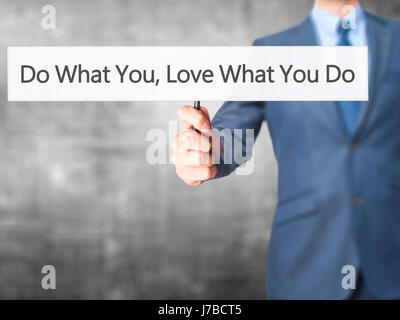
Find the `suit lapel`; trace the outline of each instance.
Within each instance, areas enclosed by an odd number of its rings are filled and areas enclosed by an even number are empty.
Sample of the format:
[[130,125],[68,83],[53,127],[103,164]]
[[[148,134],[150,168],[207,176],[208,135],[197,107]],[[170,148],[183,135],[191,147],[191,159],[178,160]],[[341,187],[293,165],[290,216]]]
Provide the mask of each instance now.
[[[339,133],[344,139],[348,139],[348,135],[343,124],[343,120],[338,107],[336,101],[323,101],[319,102],[313,102],[318,105],[313,115],[319,114],[319,119],[326,122],[327,126],[332,128],[332,132],[335,134]],[[320,45],[315,29],[315,27],[311,17],[308,17],[300,26],[300,32],[297,36],[295,45],[304,46],[316,46]]]
[[[388,56],[390,52],[391,35],[382,20],[365,11],[366,18],[368,41],[369,61],[369,101],[361,103],[359,120],[355,131],[352,137],[354,139],[359,138],[362,132],[371,116],[378,91],[377,89],[382,78],[386,72],[387,68]],[[312,19],[309,16],[303,23],[299,25],[298,31],[292,45],[303,46],[317,46],[319,44]],[[326,102],[318,102],[319,105],[323,105],[322,109],[324,114],[319,118],[326,119],[330,124],[335,123],[336,130],[339,127],[345,139],[350,139],[344,127],[342,118],[336,102],[332,101]]]
[[307,17],[298,27],[298,32],[294,38],[295,43],[291,45],[300,46],[317,46],[319,45],[317,36],[315,31],[314,24],[311,18]]
[[365,12],[367,25],[369,60],[370,58],[369,67],[369,101],[362,103],[360,114],[360,119],[356,130],[354,134],[354,138],[358,138],[361,134],[371,116],[375,103],[376,97],[378,93],[378,87],[387,70],[388,56],[390,52],[391,36],[389,29],[385,27],[384,22],[368,12]]

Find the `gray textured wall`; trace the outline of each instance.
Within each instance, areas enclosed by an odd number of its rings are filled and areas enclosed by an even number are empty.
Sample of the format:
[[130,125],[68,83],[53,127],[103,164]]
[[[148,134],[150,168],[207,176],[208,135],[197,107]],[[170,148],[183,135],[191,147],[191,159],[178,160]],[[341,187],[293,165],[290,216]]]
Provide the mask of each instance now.
[[[276,199],[276,165],[267,131],[264,127],[255,149],[255,173],[250,176],[234,176],[193,188],[187,187],[176,178],[174,168],[169,165],[150,166],[145,160],[145,152],[150,143],[145,138],[148,130],[154,128],[168,129],[168,120],[175,120],[178,103],[8,103],[6,93],[6,46],[23,45],[249,45],[254,38],[275,32],[295,24],[305,18],[312,5],[312,0],[281,1],[275,0],[208,0],[63,1],[0,1],[0,91],[0,298],[265,298],[265,266],[269,231]],[[400,18],[400,1],[379,1],[363,1],[364,6],[371,11],[396,18]],[[57,30],[45,31],[40,27],[41,7],[49,2],[57,9]],[[57,290],[50,292],[41,290],[41,266],[51,264],[57,268]],[[216,102],[207,105],[213,115],[221,103]]]

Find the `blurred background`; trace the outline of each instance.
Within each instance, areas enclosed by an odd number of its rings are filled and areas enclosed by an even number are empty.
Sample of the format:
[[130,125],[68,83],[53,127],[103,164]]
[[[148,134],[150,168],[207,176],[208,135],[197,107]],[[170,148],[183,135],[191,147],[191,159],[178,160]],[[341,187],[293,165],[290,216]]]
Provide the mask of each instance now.
[[[176,111],[183,102],[30,102],[7,102],[6,63],[6,46],[162,45],[250,45],[255,38],[276,32],[301,22],[312,8],[313,0],[136,0],[42,1],[0,0],[0,293],[0,298],[127,299],[265,299],[267,245],[276,199],[276,165],[268,133],[264,126],[255,147],[255,169],[252,175],[242,176],[235,175],[194,188],[188,187],[177,178],[173,165],[149,165],[146,160],[146,150],[153,143],[145,138],[149,130],[159,128],[168,133],[168,123],[176,119]],[[398,0],[364,1],[360,3],[371,12],[400,19],[400,4]],[[41,267],[48,264],[53,265],[57,272],[57,290],[46,291],[41,288]],[[41,26],[41,8],[49,3],[56,8],[56,30],[44,30]],[[213,116],[222,102],[205,103]]]

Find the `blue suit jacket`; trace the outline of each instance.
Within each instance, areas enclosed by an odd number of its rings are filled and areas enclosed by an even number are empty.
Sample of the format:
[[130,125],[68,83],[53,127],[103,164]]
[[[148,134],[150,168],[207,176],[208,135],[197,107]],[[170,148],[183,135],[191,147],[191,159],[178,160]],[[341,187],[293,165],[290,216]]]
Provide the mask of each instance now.
[[[225,102],[211,122],[216,129],[240,129],[253,128],[257,134],[262,122],[267,121],[278,165],[278,202],[273,223],[268,255],[267,274],[267,294],[269,298],[299,299],[326,299],[346,298],[352,291],[342,289],[341,282],[344,276],[341,272],[343,265],[352,265],[362,271],[368,291],[377,298],[400,298],[400,22],[366,13],[367,28],[370,57],[369,101],[362,106],[360,120],[353,136],[349,137],[344,128],[337,104],[333,102]],[[318,45],[311,18],[307,18],[303,23],[288,30],[256,40],[254,46],[299,46]],[[220,163],[217,178],[230,174],[237,166]]]

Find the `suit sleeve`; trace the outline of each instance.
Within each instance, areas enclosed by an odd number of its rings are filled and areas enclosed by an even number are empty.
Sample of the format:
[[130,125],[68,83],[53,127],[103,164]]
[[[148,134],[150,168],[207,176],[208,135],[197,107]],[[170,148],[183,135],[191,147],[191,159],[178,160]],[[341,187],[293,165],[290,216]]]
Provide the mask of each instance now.
[[[261,125],[265,117],[265,102],[246,102],[228,101],[223,104],[216,114],[212,121],[212,126],[220,132],[221,138],[222,152],[219,164],[216,165],[218,172],[215,178],[220,178],[228,175],[234,171],[237,167],[247,161],[251,157],[251,153],[254,141],[260,131]],[[253,139],[249,138],[250,133],[254,134]]]

